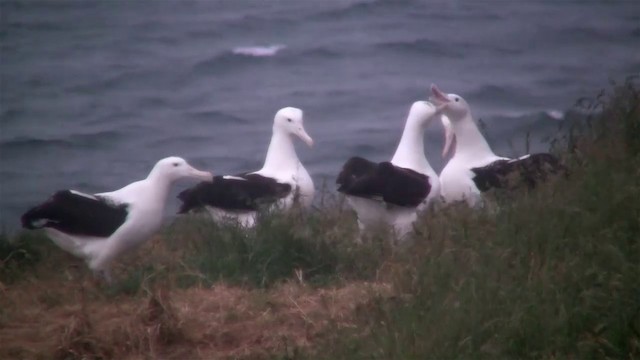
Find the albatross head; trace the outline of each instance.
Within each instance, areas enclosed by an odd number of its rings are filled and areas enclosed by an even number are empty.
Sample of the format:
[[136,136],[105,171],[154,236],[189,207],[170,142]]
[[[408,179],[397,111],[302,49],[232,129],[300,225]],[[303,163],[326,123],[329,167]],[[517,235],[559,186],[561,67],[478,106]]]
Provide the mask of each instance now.
[[304,116],[302,110],[294,107],[286,107],[277,112],[274,119],[274,131],[279,130],[287,134],[296,135],[310,147],[313,146],[313,140],[306,132],[303,125]]
[[454,94],[446,94],[439,90],[435,84],[431,84],[432,95],[430,99],[438,108],[445,115],[453,122],[460,121],[470,113],[470,108],[466,101],[458,95]]
[[167,157],[157,162],[152,171],[152,174],[157,174],[162,177],[167,179],[171,182],[183,178],[193,178],[198,180],[211,182],[213,178],[212,173],[195,169],[183,159],[179,157]]
[[442,156],[445,157],[454,147],[455,135],[453,127],[454,122],[462,121],[464,119],[470,114],[470,108],[466,101],[458,95],[454,94],[446,94],[439,90],[435,84],[431,84],[432,95],[430,99],[438,108],[442,113],[441,119],[445,132],[445,144],[443,149]]
[[426,128],[434,117],[434,115],[437,115],[438,111],[437,107],[431,103],[427,101],[415,101],[412,105],[409,111],[407,121],[416,123],[420,125],[422,129]]

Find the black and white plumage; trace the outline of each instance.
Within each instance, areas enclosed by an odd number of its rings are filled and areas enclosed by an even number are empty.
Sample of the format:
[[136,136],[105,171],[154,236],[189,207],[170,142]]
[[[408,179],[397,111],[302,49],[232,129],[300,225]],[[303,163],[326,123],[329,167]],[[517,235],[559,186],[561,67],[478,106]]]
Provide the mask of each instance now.
[[119,255],[139,245],[149,238],[161,226],[166,201],[171,184],[178,179],[188,177],[211,182],[212,177],[211,173],[197,170],[189,165],[185,160],[178,157],[168,157],[157,162],[146,179],[132,183],[116,191],[96,194],[88,194],[73,190],[62,190],[55,193],[43,203],[32,208],[23,214],[21,219],[23,227],[29,229],[43,228],[51,240],[64,250],[84,259],[93,271],[100,273],[109,279],[109,265]]
[[302,110],[296,108],[289,107],[279,110],[275,115],[271,140],[263,167],[259,171],[230,176],[217,176],[212,183],[203,183],[182,192],[177,196],[182,202],[180,213],[185,213],[200,209],[206,209],[215,221],[236,223],[242,226],[250,227],[255,225],[257,211],[264,207],[276,207],[282,210],[289,209],[296,201],[306,208],[311,205],[315,189],[311,178],[297,156],[294,146],[292,136],[296,136],[312,147],[313,141],[306,132],[303,125],[304,116]]
[[522,186],[535,187],[539,182],[544,181],[552,174],[564,173],[565,169],[553,155],[544,153],[526,155],[516,159],[512,159],[495,155],[476,125],[472,117],[469,106],[463,98],[454,94],[444,94],[436,86],[432,84],[432,101],[442,108],[443,115],[442,120],[445,131],[445,145],[443,151],[445,157],[450,150],[455,153],[440,173],[441,188],[443,199],[448,202],[465,200],[470,206],[482,205],[482,193],[491,189],[512,189]]
[[178,197],[182,202],[180,213],[186,213],[191,209],[199,207],[203,204],[219,208],[237,211],[254,211],[258,210],[263,206],[269,205],[285,197],[290,193],[292,188],[291,184],[278,182],[274,179],[256,174],[241,174],[234,176],[216,176],[212,183],[201,183],[180,193]]
[[353,157],[347,161],[337,179],[338,191],[347,195],[380,200],[388,204],[406,207],[417,207],[426,199],[431,189],[429,181],[427,176],[410,169],[395,166],[390,162],[375,163],[360,157]]
[[49,228],[71,235],[94,237],[109,237],[124,223],[128,215],[128,203],[115,203],[104,197],[86,194],[73,190],[61,190],[52,195],[48,200],[26,212],[21,219],[23,227],[28,229]]
[[550,154],[546,153],[539,153],[526,155],[515,159],[507,159],[497,160],[485,166],[470,168],[474,175],[472,179],[477,188],[482,192],[494,189],[510,189],[525,186],[529,188],[534,188],[538,183],[546,181],[550,175],[566,172],[564,166],[560,164],[557,158]]
[[440,183],[437,175],[430,165],[424,153],[424,131],[434,117],[438,117],[438,109],[431,103],[424,101],[417,101],[411,107],[400,142],[391,161],[375,163],[360,157],[353,157],[346,162],[337,178],[338,191],[345,194],[350,205],[357,213],[360,230],[363,231],[368,227],[376,226],[382,222],[392,226],[397,236],[401,238],[411,230],[413,222],[417,219],[417,212],[439,198]]

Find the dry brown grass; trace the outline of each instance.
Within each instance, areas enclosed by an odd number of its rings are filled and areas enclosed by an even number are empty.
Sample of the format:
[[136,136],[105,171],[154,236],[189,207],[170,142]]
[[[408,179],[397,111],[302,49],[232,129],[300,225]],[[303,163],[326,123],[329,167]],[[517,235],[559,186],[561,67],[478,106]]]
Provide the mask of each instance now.
[[299,281],[283,283],[268,290],[248,289],[219,284],[209,288],[192,288],[185,290],[168,290],[159,285],[142,296],[122,296],[112,300],[101,294],[100,289],[88,282],[62,281],[58,278],[47,281],[27,281],[4,288],[0,305],[4,310],[0,323],[0,358],[106,359],[110,358],[129,359],[161,358],[168,359],[268,358],[274,354],[284,354],[294,348],[309,348],[322,337],[325,330],[352,326],[354,310],[367,302],[374,296],[391,294],[391,288],[385,284],[361,282],[333,288],[314,289]]

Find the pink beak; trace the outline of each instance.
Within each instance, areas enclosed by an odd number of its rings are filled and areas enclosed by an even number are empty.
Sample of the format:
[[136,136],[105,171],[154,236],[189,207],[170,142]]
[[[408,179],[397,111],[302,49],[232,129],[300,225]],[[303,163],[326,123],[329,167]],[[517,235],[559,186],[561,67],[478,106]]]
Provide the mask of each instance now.
[[442,153],[442,157],[445,158],[455,147],[455,133],[452,125],[448,117],[445,114],[441,115],[441,120],[444,128],[445,138],[445,142]]
[[439,90],[437,86],[435,84],[431,84],[431,89],[433,96],[431,97],[434,101],[440,105],[445,104],[451,102],[451,101],[447,96],[446,94]]

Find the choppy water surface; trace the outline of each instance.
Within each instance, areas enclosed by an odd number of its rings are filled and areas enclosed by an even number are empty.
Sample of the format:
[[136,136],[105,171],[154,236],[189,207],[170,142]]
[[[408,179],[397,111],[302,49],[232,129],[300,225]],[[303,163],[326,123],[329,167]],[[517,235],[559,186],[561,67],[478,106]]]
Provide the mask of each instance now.
[[[167,155],[181,155],[196,166],[220,173],[234,173],[260,167],[268,143],[273,115],[282,106],[298,106],[305,111],[307,129],[317,143],[312,150],[299,143],[299,155],[319,186],[325,180],[330,188],[343,161],[356,154],[377,160],[389,159],[395,149],[410,103],[426,97],[429,84],[435,82],[444,90],[464,96],[487,125],[490,143],[499,154],[514,155],[524,150],[526,132],[531,133],[531,149],[545,150],[544,138],[555,131],[564,114],[579,97],[594,95],[612,79],[620,81],[640,70],[640,5],[636,2],[502,2],[350,1],[84,1],[1,1],[0,6],[1,77],[0,180],[0,224],[11,230],[17,228],[19,214],[58,189],[69,188],[95,192],[115,189],[145,176],[155,161]],[[441,169],[442,128],[436,123],[426,133],[426,154],[436,170]]]

